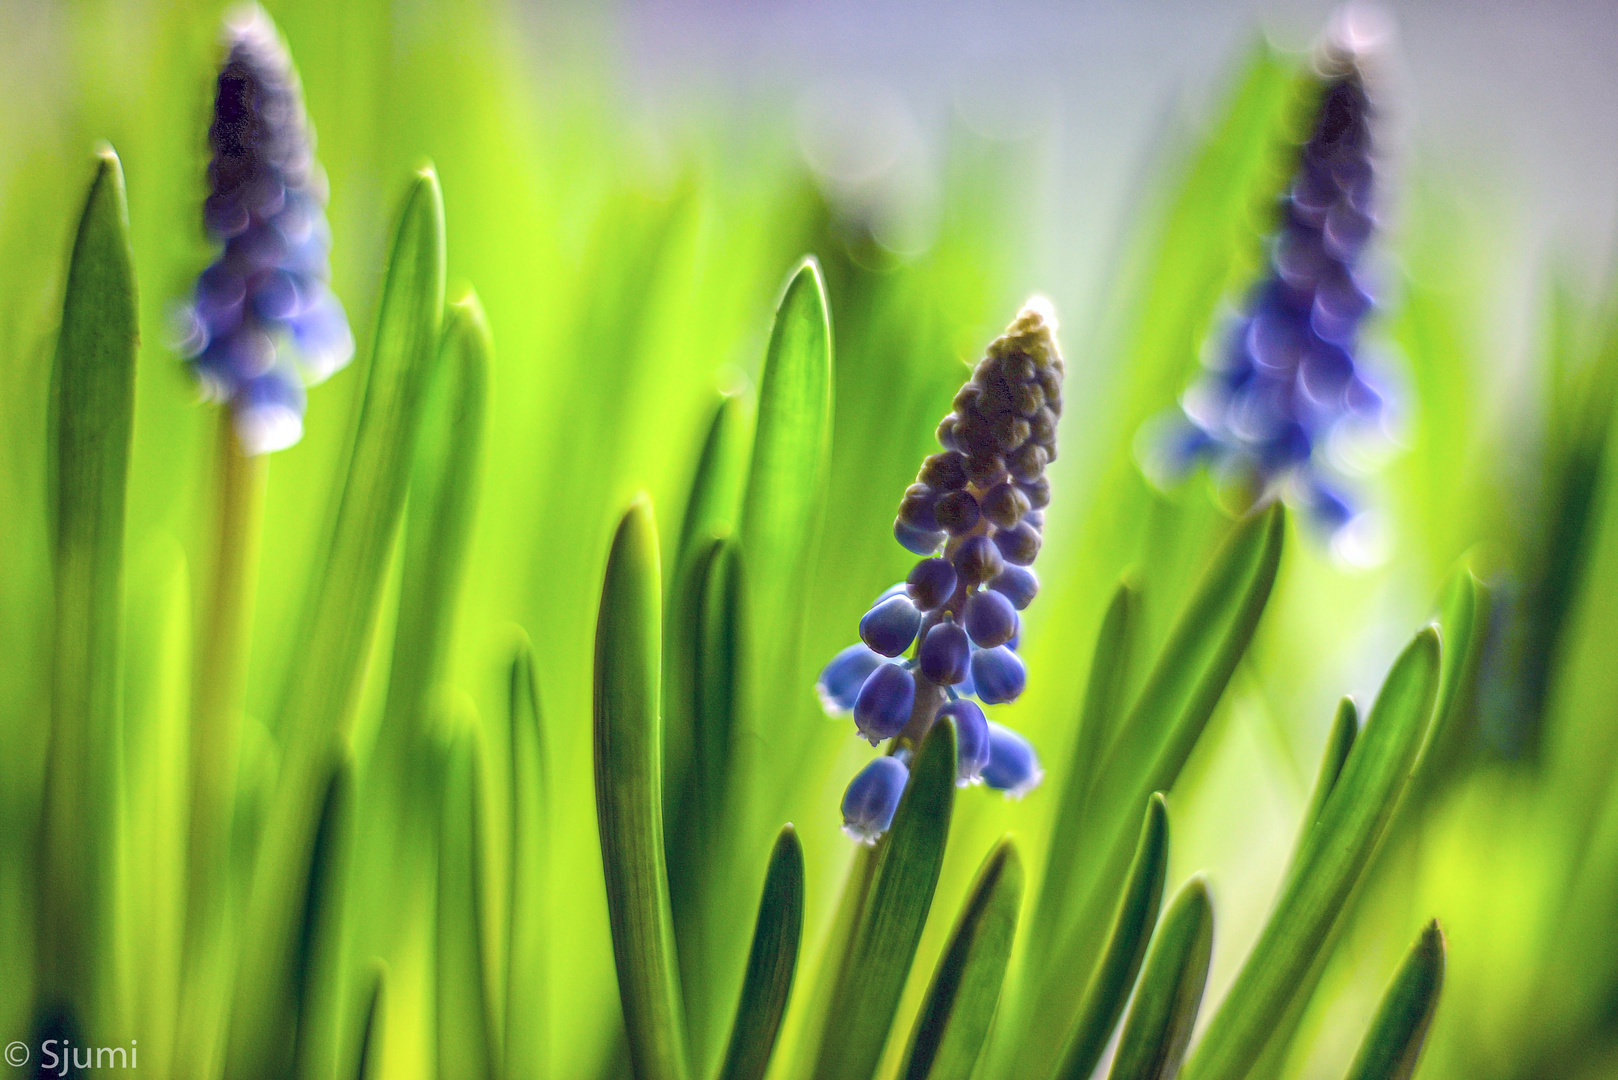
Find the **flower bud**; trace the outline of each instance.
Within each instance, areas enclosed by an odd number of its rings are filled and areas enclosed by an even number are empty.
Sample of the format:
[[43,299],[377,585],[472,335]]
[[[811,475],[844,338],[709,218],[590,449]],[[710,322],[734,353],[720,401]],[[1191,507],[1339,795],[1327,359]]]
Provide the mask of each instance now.
[[988,760],[982,770],[983,781],[990,787],[1004,792],[1008,798],[1019,799],[1040,784],[1044,775],[1034,748],[1021,734],[992,721],[988,723]]
[[844,649],[823,669],[815,688],[825,711],[832,715],[845,715],[853,709],[859,692],[865,681],[884,661],[883,657],[862,644],[855,644]]
[[1026,669],[1020,657],[1007,645],[973,652],[971,663],[971,673],[978,697],[986,704],[1000,704],[1014,701],[1022,692],[1026,683]]
[[914,678],[909,671],[896,664],[882,664],[868,676],[857,695],[854,711],[856,725],[860,733],[874,745],[897,734],[902,730],[912,711],[915,695]]
[[1015,608],[1020,611],[1026,608],[1038,593],[1039,583],[1034,571],[1025,566],[1007,565],[989,584],[989,588],[1007,597]]
[[951,686],[961,681],[967,673],[971,652],[971,648],[965,631],[952,621],[935,624],[927,633],[918,654],[918,666],[924,676],[940,686]]
[[917,563],[907,578],[907,591],[914,604],[922,610],[931,611],[944,603],[954,594],[957,583],[957,574],[954,567],[948,560],[940,558],[929,558]]
[[967,600],[964,611],[964,625],[973,642],[981,648],[988,649],[1002,645],[1011,640],[1017,629],[1018,619],[1015,608],[1009,599],[998,591],[987,590],[973,593]]
[[868,845],[874,844],[889,828],[908,781],[910,769],[895,754],[874,759],[854,777],[846,790],[841,809],[844,820],[843,831],[853,839]]
[[985,583],[995,577],[1004,566],[1003,556],[991,539],[983,534],[968,538],[956,551],[953,561],[958,574],[968,587],[974,587]]
[[924,530],[909,525],[901,518],[895,520],[894,531],[895,538],[903,548],[916,555],[927,556],[936,553],[946,538],[946,534],[938,530]]
[[948,718],[954,723],[958,750],[958,784],[964,786],[979,782],[982,771],[989,761],[990,743],[988,722],[982,710],[976,703],[961,698],[944,705],[938,713],[940,718]]
[[885,656],[894,657],[906,651],[914,640],[921,624],[922,615],[906,596],[895,594],[880,602],[868,611],[859,624],[859,633],[862,640],[875,651]]

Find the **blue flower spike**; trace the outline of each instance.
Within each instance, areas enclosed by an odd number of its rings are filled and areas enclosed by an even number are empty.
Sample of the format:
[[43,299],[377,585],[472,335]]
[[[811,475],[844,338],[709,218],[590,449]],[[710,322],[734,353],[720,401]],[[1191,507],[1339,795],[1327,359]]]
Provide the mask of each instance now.
[[306,385],[321,382],[351,361],[355,345],[343,307],[329,287],[329,232],[324,213],[327,194],[325,176],[314,156],[314,135],[305,115],[298,76],[276,28],[261,8],[251,4],[230,17],[225,26],[226,57],[219,73],[209,139],[213,154],[208,171],[210,191],[204,205],[204,227],[222,250],[198,278],[191,301],[183,310],[184,331],[181,346],[206,398],[228,404],[243,450],[252,455],[291,447],[302,437]]
[[841,807],[844,820],[843,831],[853,839],[872,846],[889,828],[909,778],[909,769],[903,753],[876,758],[864,767],[853,779],[846,790]]
[[1250,504],[1281,496],[1298,506],[1325,532],[1336,537],[1360,512],[1327,450],[1341,436],[1380,432],[1387,418],[1386,396],[1360,362],[1359,331],[1374,302],[1362,263],[1376,223],[1372,133],[1373,107],[1362,68],[1369,47],[1345,22],[1333,29],[1318,51],[1312,87],[1317,96],[1312,127],[1298,150],[1292,181],[1280,199],[1266,274],[1253,285],[1208,368],[1184,394],[1181,418],[1168,422],[1169,435],[1154,453],[1153,469],[1173,479],[1201,463],[1208,465],[1222,486]]
[[[1040,551],[1051,490],[1046,466],[1057,458],[1056,429],[1061,412],[1064,365],[1055,340],[1055,318],[1047,302],[1037,299],[1027,304],[1004,334],[991,343],[936,431],[943,450],[927,457],[899,504],[893,535],[905,549],[921,557],[903,583],[883,593],[859,622],[862,644],[845,649],[824,669],[816,688],[828,713],[841,716],[852,708],[858,733],[875,745],[892,738],[888,755],[869,764],[853,781],[844,800],[845,832],[869,844],[886,832],[909,770],[898,761],[917,747],[940,716],[956,727],[959,760],[958,781],[964,786],[990,776],[991,726],[977,702],[1000,704],[1014,701],[1026,686],[1026,669],[1016,652],[1021,612],[1034,600],[1039,582],[1030,567]],[[1037,759],[1025,740],[1014,734],[1032,767],[1012,784],[1020,794],[1038,783]]]
[[1028,740],[1013,730],[994,722],[988,722],[988,760],[982,771],[982,779],[987,786],[1005,793],[1008,798],[1019,799],[1041,784],[1044,775],[1036,752]]

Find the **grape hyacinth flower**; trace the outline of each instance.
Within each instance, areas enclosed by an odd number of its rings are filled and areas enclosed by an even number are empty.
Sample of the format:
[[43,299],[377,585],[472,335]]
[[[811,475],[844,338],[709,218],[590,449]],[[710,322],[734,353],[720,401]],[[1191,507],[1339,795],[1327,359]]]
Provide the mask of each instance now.
[[1182,475],[1200,461],[1209,465],[1222,483],[1249,503],[1280,496],[1301,506],[1330,534],[1337,535],[1359,511],[1324,450],[1335,435],[1377,430],[1385,420],[1386,401],[1360,363],[1358,335],[1373,302],[1361,263],[1375,226],[1372,108],[1361,66],[1367,43],[1349,20],[1339,20],[1318,54],[1314,84],[1319,94],[1309,134],[1299,149],[1294,177],[1280,201],[1278,227],[1271,239],[1268,272],[1250,290],[1240,316],[1232,322],[1213,363],[1183,396],[1183,418],[1171,423],[1167,446],[1153,449],[1161,473]]
[[843,650],[824,668],[816,688],[829,714],[853,713],[859,733],[874,745],[892,739],[889,754],[868,764],[851,782],[842,806],[848,835],[872,844],[888,829],[909,776],[908,757],[941,717],[956,725],[959,784],[983,783],[1017,798],[1039,784],[1042,775],[1032,746],[1020,736],[988,721],[974,697],[986,704],[1011,703],[1024,691],[1027,673],[1017,651],[1021,614],[1038,592],[1038,579],[1030,567],[1039,552],[1050,489],[1045,467],[1056,458],[1056,425],[1061,412],[1064,366],[1054,338],[1055,319],[1043,301],[1032,301],[987,351],[937,430],[942,451],[928,457],[900,504],[893,533],[900,544],[921,558],[905,580],[880,595],[858,625],[861,643]]
[[226,22],[227,55],[220,71],[209,138],[213,154],[208,170],[210,191],[204,205],[204,229],[223,248],[197,280],[192,301],[185,309],[183,349],[206,398],[229,404],[242,449],[253,455],[286,448],[301,439],[306,385],[321,381],[350,362],[355,346],[343,307],[329,288],[329,230],[323,213],[327,195],[324,175],[314,157],[314,135],[304,112],[299,81],[286,48],[268,16],[255,5],[240,10]]

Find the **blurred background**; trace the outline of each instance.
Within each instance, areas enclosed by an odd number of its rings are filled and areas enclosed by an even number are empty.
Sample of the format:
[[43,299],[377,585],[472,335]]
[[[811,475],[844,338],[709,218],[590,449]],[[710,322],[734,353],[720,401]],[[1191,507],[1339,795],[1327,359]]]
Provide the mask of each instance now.
[[[431,157],[444,179],[451,279],[472,282],[486,305],[498,355],[484,492],[455,650],[455,681],[496,724],[511,623],[535,639],[555,787],[555,904],[569,925],[553,954],[557,1076],[615,1076],[618,1018],[589,787],[589,641],[608,528],[633,491],[650,489],[666,536],[676,522],[717,389],[744,390],[756,376],[777,287],[806,250],[826,265],[838,352],[832,504],[808,598],[805,654],[771,715],[750,718],[760,748],[792,748],[793,782],[740,828],[758,851],[783,817],[803,830],[811,874],[807,950],[817,948],[850,853],[834,808],[868,750],[819,715],[810,687],[820,664],[851,639],[864,605],[907,566],[888,534],[892,512],[969,362],[1034,292],[1054,300],[1070,374],[1042,594],[1029,619],[1030,694],[1005,714],[1041,747],[1052,782],[1020,805],[965,794],[936,911],[952,912],[986,843],[1012,828],[1042,851],[1099,614],[1122,569],[1140,573],[1158,638],[1223,522],[1202,482],[1154,492],[1134,468],[1135,433],[1185,389],[1209,331],[1258,269],[1288,75],[1333,10],[1325,3],[627,3],[611,6],[369,0],[344,4],[267,2],[297,60],[331,186],[334,279],[365,353],[392,211],[410,168]],[[1363,482],[1383,532],[1375,566],[1346,566],[1306,527],[1296,527],[1261,635],[1174,794],[1173,881],[1209,868],[1220,920],[1210,995],[1217,1000],[1256,933],[1283,870],[1337,696],[1369,701],[1396,650],[1433,611],[1439,583],[1467,551],[1501,599],[1502,638],[1446,788],[1379,863],[1286,1068],[1288,1076],[1339,1076],[1393,966],[1423,921],[1439,914],[1450,933],[1451,977],[1422,1076],[1618,1076],[1618,684],[1607,629],[1618,614],[1618,548],[1602,483],[1581,498],[1569,475],[1605,477],[1606,443],[1568,419],[1611,412],[1589,375],[1610,352],[1609,275],[1618,210],[1618,11],[1604,2],[1388,4],[1391,44],[1376,70],[1384,214],[1374,256],[1381,308],[1370,351],[1396,394],[1385,462]],[[133,672],[168,583],[203,554],[211,422],[168,339],[171,311],[209,255],[199,222],[218,5],[0,0],[0,747],[0,972],[28,965],[21,875],[43,762],[44,398],[65,253],[94,142],[110,139],[126,164],[144,331],[128,527]],[[291,632],[341,453],[354,385],[351,371],[312,393],[307,438],[272,464],[247,711],[264,716],[300,658]],[[163,688],[131,675],[131,769],[153,755]],[[370,678],[358,736],[374,729],[385,677]],[[930,971],[948,923],[933,919],[916,970]],[[0,996],[7,1029],[27,1006],[21,990]],[[155,1033],[166,1005],[143,994]],[[159,934],[140,970],[161,968]]]

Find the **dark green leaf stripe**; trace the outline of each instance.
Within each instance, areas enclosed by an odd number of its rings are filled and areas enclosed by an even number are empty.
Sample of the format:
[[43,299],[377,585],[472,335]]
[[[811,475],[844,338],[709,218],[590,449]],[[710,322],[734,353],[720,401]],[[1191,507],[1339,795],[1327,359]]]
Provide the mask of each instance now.
[[1394,664],[1314,828],[1307,835],[1271,917],[1183,1074],[1184,1080],[1209,1080],[1243,1076],[1252,1066],[1303,984],[1341,909],[1368,862],[1409,779],[1431,717],[1439,680],[1440,650],[1437,628],[1429,627],[1418,633]]
[[305,882],[297,965],[296,1075],[302,1080],[333,1076],[337,1067],[344,995],[342,966],[346,932],[345,913],[353,845],[354,813],[354,762],[349,754],[338,756],[326,785]]
[[807,561],[815,546],[826,491],[832,426],[832,339],[824,284],[818,264],[808,257],[791,273],[777,307],[762,372],[756,433],[742,511],[743,550],[751,578],[761,584],[756,598],[757,624],[782,627],[777,635],[782,649],[792,649],[797,618],[782,622],[800,607],[795,604]]
[[1446,946],[1438,921],[1429,922],[1405,959],[1384,996],[1363,1043],[1347,1074],[1347,1080],[1409,1080],[1415,1070],[1431,1020],[1439,1002],[1444,977]]
[[901,1076],[908,1080],[969,1080],[981,1054],[998,1004],[1017,926],[1024,885],[1024,871],[1013,840],[1007,836],[993,848],[980,869],[937,967],[914,1028]]
[[852,1080],[873,1075],[886,1042],[922,934],[943,861],[953,807],[957,755],[953,726],[939,723],[932,728],[912,763],[910,780],[889,832],[879,843],[866,898],[840,963],[836,986],[829,1005],[814,1075],[817,1080]]
[[387,1004],[387,967],[381,960],[373,960],[371,971],[370,989],[365,998],[365,1007],[359,1028],[357,1060],[352,1074],[356,1080],[380,1080],[383,1074],[383,1047],[385,1039]]
[[1213,913],[1205,882],[1200,875],[1192,878],[1179,892],[1164,915],[1153,939],[1109,1075],[1110,1080],[1161,1080],[1175,1075],[1186,1051],[1199,1010],[1210,965],[1213,939]]
[[449,707],[445,734],[439,852],[437,875],[436,977],[437,1071],[440,1080],[484,1080],[493,1075],[496,1061],[493,1018],[487,991],[484,925],[486,910],[480,853],[482,831],[480,766],[481,752],[477,737],[477,719],[469,703]]
[[1158,915],[1166,879],[1169,837],[1166,803],[1161,793],[1151,794],[1134,857],[1113,921],[1107,945],[1085,991],[1065,1044],[1056,1080],[1086,1080],[1094,1070],[1125,1007],[1143,961]]
[[46,1008],[71,1008],[83,1029],[93,1034],[117,1021],[120,943],[114,932],[119,900],[116,867],[121,789],[121,686],[125,509],[138,333],[135,275],[130,251],[123,176],[118,156],[109,147],[101,151],[78,225],[70,259],[52,378],[52,558],[55,600],[51,679],[51,712],[43,811],[38,921],[39,993]]
[[804,868],[802,848],[792,824],[786,824],[777,837],[768,866],[743,983],[724,1063],[719,1072],[719,1080],[762,1080],[769,1065],[790,996],[798,959],[803,920],[804,896]]
[[657,539],[649,502],[642,496],[626,512],[615,535],[607,566],[596,633],[594,676],[594,765],[597,815],[615,960],[632,1067],[637,1080],[684,1080],[687,1074],[685,1027],[676,963],[663,844],[660,694],[660,575]]
[[265,987],[285,983],[296,926],[296,894],[286,887],[307,860],[318,814],[320,778],[349,723],[359,688],[384,578],[403,505],[430,368],[437,353],[444,300],[444,235],[442,201],[436,177],[430,168],[419,171],[406,198],[389,258],[365,392],[361,397],[351,454],[326,551],[325,568],[317,575],[280,715],[280,744],[286,748],[254,875],[247,919],[256,931],[247,941],[233,999],[226,1073],[251,1080],[267,1075],[285,1033],[258,1003]]
[[550,842],[548,815],[546,811],[547,777],[543,720],[531,643],[523,636],[511,668],[510,701],[510,872],[504,1046],[504,1080],[538,1080],[547,1074],[546,1055],[549,1037],[548,966],[547,940],[553,929],[547,907]]

